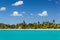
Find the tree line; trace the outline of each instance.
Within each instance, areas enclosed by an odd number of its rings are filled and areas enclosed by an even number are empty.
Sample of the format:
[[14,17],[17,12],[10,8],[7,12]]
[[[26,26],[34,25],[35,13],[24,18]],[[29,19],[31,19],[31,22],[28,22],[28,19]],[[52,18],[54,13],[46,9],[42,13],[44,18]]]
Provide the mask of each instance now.
[[28,23],[28,24],[24,21],[21,23],[9,25],[9,24],[0,23],[0,29],[60,29],[60,24],[56,24],[54,19],[52,22],[47,21],[47,22],[40,23],[39,21],[35,23]]

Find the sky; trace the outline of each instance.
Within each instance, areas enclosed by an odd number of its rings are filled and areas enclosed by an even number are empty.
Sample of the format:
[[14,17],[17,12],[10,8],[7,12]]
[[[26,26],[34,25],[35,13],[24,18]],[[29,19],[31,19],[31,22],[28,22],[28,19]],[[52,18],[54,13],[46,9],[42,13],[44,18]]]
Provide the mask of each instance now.
[[27,23],[32,23],[40,21],[41,23],[47,21],[52,22],[53,18],[56,22],[56,23],[60,23],[60,0],[0,0],[0,23],[13,24],[21,23],[24,19],[26,22]]

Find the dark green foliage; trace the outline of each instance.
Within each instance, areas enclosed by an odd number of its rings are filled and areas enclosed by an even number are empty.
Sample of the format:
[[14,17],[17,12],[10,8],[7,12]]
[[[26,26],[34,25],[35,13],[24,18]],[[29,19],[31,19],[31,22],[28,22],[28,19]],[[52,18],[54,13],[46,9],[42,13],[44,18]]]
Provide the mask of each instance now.
[[0,23],[0,29],[60,29],[60,24],[55,24],[55,20],[51,21],[53,22],[47,22],[49,21],[41,23],[39,21],[36,23],[31,23],[27,24],[24,20],[22,23],[15,24],[17,25],[14,24],[10,25],[8,24]]

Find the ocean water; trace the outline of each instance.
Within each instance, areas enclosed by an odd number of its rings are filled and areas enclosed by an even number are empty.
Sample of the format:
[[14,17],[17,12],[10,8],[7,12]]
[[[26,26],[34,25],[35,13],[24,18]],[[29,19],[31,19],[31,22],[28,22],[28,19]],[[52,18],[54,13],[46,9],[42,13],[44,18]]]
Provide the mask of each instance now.
[[60,30],[0,30],[0,40],[60,40]]

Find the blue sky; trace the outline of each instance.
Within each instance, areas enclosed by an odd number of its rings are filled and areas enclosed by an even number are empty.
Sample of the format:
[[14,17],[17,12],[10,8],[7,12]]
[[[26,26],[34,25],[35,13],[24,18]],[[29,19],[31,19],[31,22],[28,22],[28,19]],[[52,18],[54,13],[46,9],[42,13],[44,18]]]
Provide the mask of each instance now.
[[60,0],[0,0],[0,23],[12,24],[16,24],[22,22],[24,19],[27,23],[31,23],[39,21],[41,22],[48,21],[52,22],[53,19],[56,20],[56,23],[60,23],[59,20],[60,22]]

